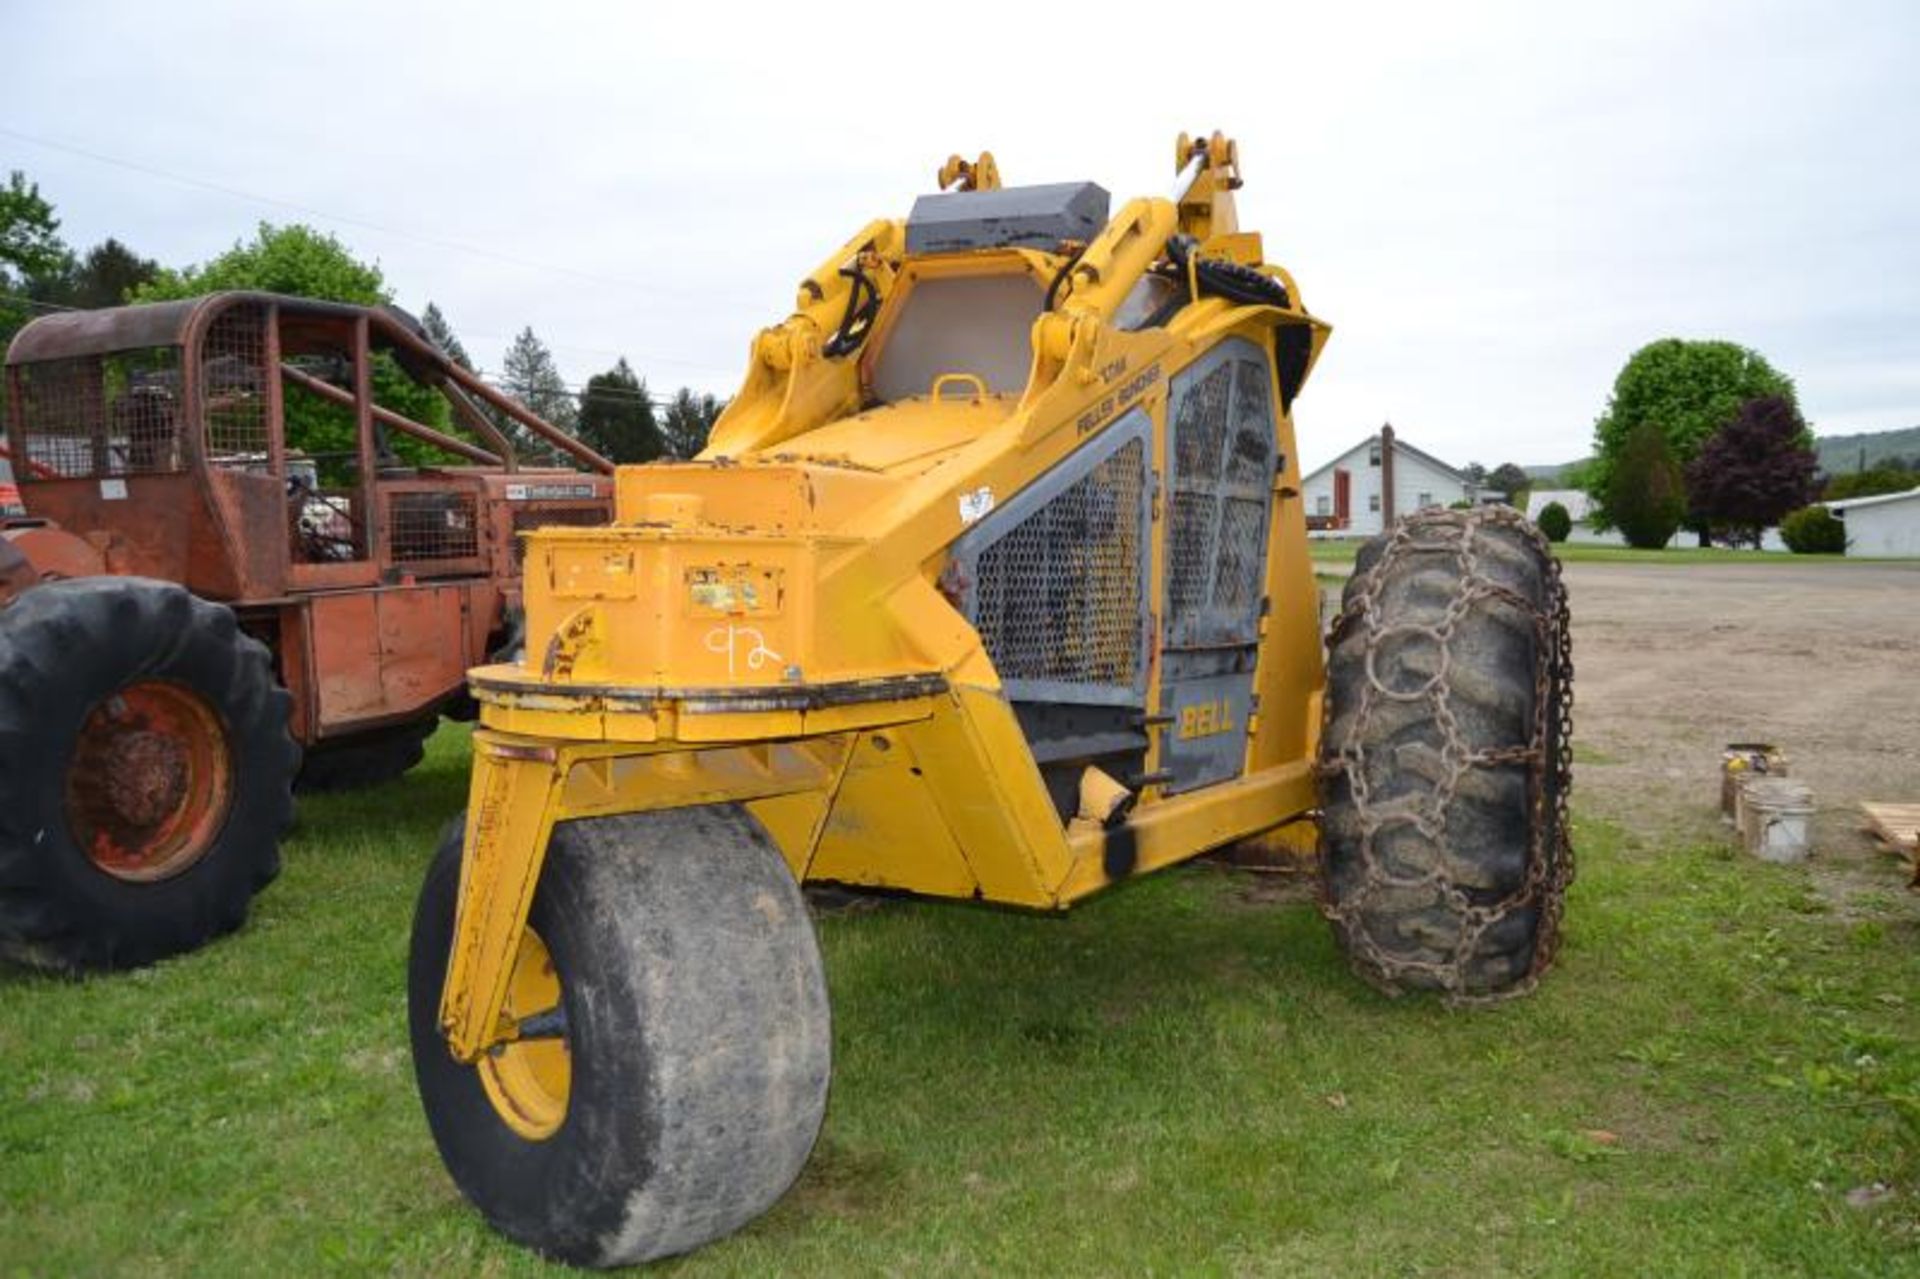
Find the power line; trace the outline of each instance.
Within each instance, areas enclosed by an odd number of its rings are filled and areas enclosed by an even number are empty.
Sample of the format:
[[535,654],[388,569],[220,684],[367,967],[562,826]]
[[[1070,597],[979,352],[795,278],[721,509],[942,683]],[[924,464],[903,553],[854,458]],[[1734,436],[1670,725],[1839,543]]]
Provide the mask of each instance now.
[[[560,392],[583,402],[590,396],[619,399],[659,406],[671,402],[675,395],[658,393],[644,385],[645,378],[641,387],[634,389],[612,386],[593,387],[587,384],[557,381],[555,385]],[[504,374],[471,367],[469,371],[493,389],[520,399],[525,392],[504,380]],[[0,299],[56,312],[77,313],[87,309],[43,301],[19,294],[0,292]],[[691,388],[681,388],[697,395],[706,393],[693,392]]]
[[[670,393],[661,393],[645,387],[635,390],[617,387],[589,388],[577,383],[556,383],[557,392],[584,402],[591,396],[645,403],[654,408],[665,408],[676,398],[679,390],[685,390],[697,399],[711,398],[717,401],[726,398],[697,391],[690,387],[681,387]],[[472,370],[484,383],[494,389],[524,402],[524,397],[531,392],[531,388],[518,388],[503,380],[502,375]]]
[[[89,309],[35,299],[27,295],[0,291],[0,301],[8,301],[52,312],[79,312]],[[554,342],[544,344],[552,348],[592,351],[599,354],[614,355],[624,359],[626,354],[611,348],[589,348]],[[659,357],[647,357],[642,363],[674,363],[710,371],[717,371],[716,366],[683,361],[664,360]],[[489,340],[501,340],[494,336],[469,332],[467,336]],[[564,383],[571,389],[584,389],[584,383]],[[615,389],[609,389],[606,393],[613,394]]]
[[509,264],[638,292],[687,299],[697,293],[661,287],[542,262],[451,239],[401,229],[363,219],[328,212],[304,204],[241,189],[24,132],[0,124],[0,135],[156,178],[250,202],[286,209],[312,218],[371,231]]
[[[316,219],[359,228],[505,263],[634,291],[687,300],[705,292],[663,287],[546,263],[468,243],[398,228],[356,217],[333,213],[300,203],[237,188],[25,132],[0,124],[0,134],[20,141],[164,180],[246,201],[282,208]],[[645,357],[646,362],[709,371],[717,367],[703,361],[653,354]],[[548,344],[561,349],[620,355],[621,351],[557,342]],[[468,334],[490,340],[507,340],[496,335]],[[44,307],[69,310],[80,309],[35,302]]]
[[[145,175],[247,201],[285,209],[325,221],[356,227],[501,262],[629,290],[686,300],[701,294],[697,291],[650,285],[536,261],[491,249],[321,210],[304,204],[236,188],[13,129],[0,124],[0,135]],[[716,366],[706,362],[662,355],[647,355],[647,362],[713,372]],[[549,345],[562,349],[607,354],[623,354],[610,349],[555,342]],[[473,337],[502,341],[510,340],[496,335],[468,334]]]
[[[643,376],[641,387],[636,390],[605,386],[595,388],[585,383],[558,381],[557,387],[570,396],[584,400],[589,395],[642,400],[651,404],[661,404],[673,399],[671,394],[662,394],[644,385],[646,380]],[[0,291],[0,301],[9,301],[53,312],[77,313],[88,309],[44,301],[20,294]],[[505,375],[475,367],[468,370],[489,386],[504,393],[518,395],[518,391],[503,379]]]
[[[591,353],[595,355],[628,358],[627,352],[618,349],[593,347],[559,341],[542,339],[542,344],[553,350]],[[650,354],[644,356],[642,362],[650,364],[665,364],[707,371],[717,371],[719,366],[706,362]],[[462,329],[461,333],[464,337],[480,341],[495,342],[510,345],[516,338]]]
[[16,302],[29,306],[56,312],[72,312],[86,309],[39,300],[26,295],[0,292],[0,300]]

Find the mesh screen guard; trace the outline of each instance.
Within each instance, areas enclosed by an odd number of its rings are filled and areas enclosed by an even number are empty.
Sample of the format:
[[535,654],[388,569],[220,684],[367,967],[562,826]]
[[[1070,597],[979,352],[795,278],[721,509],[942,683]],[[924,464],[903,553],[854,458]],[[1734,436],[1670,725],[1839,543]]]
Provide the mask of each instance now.
[[1136,705],[1144,694],[1146,679],[1145,635],[1151,423],[1137,408],[983,520],[955,544],[955,558],[965,582],[962,605],[1013,699]]
[[27,483],[39,478],[97,478],[178,472],[186,466],[180,409],[181,378],[178,347],[157,347],[20,364],[9,370],[12,391],[19,401],[19,431],[25,463],[17,471]]
[[1167,646],[1250,644],[1257,640],[1259,608],[1264,586],[1266,540],[1272,481],[1278,465],[1267,364],[1259,349],[1238,339],[1221,345],[1175,377],[1169,411],[1172,489],[1166,588]]

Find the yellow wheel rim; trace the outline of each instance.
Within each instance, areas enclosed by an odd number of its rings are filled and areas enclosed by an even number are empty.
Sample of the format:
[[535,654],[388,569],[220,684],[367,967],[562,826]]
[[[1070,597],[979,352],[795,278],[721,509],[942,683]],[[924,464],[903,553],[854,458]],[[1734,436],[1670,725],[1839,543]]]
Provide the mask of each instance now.
[[[571,1055],[565,1038],[548,1038],[504,1043],[481,1058],[478,1069],[483,1089],[502,1120],[517,1134],[529,1140],[542,1141],[557,1132],[565,1118],[571,1086]],[[560,1004],[562,986],[546,946],[530,925],[523,934],[509,981],[503,1013],[514,1023],[553,1009]]]

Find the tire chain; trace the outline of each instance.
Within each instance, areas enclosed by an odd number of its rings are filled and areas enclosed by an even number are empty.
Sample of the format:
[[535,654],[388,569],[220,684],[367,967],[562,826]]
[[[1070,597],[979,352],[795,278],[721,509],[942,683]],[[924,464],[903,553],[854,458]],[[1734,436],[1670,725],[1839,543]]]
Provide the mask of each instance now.
[[[1341,904],[1333,901],[1325,826],[1320,843],[1320,908],[1347,940],[1354,969],[1361,978],[1390,996],[1403,993],[1395,979],[1415,973],[1435,980],[1449,1005],[1485,1004],[1528,994],[1553,961],[1559,944],[1564,892],[1575,876],[1567,809],[1572,767],[1572,664],[1569,610],[1559,562],[1539,529],[1510,507],[1492,506],[1466,511],[1427,512],[1398,522],[1378,559],[1351,583],[1326,638],[1329,653],[1358,626],[1366,636],[1365,687],[1353,740],[1319,764],[1323,801],[1329,781],[1344,776],[1361,823],[1361,885]],[[1527,763],[1530,816],[1527,877],[1517,890],[1494,904],[1478,905],[1437,866],[1418,877],[1390,873],[1375,850],[1380,831],[1408,820],[1404,813],[1374,813],[1369,799],[1364,742],[1368,720],[1381,700],[1403,702],[1428,699],[1443,740],[1444,774],[1411,820],[1424,837],[1444,843],[1446,816],[1462,777],[1472,768]],[[1476,604],[1494,599],[1531,618],[1538,651],[1549,658],[1538,664],[1532,732],[1524,747],[1471,751],[1461,737],[1450,704],[1451,643],[1456,627]],[[1391,955],[1380,948],[1358,918],[1381,888],[1434,886],[1461,921],[1459,940],[1445,961],[1432,962]],[[1378,610],[1389,570],[1407,556],[1451,555],[1459,566],[1460,589],[1438,624],[1385,623]],[[1470,964],[1486,931],[1517,910],[1539,908],[1532,964],[1522,979],[1498,993],[1472,992],[1467,985]],[[1484,574],[1479,563],[1478,534],[1491,525],[1521,533],[1546,565],[1544,608]],[[1439,669],[1426,687],[1410,692],[1389,689],[1377,676],[1375,657],[1383,640],[1423,635],[1439,646]],[[1334,717],[1333,698],[1323,699],[1322,741],[1329,741]]]

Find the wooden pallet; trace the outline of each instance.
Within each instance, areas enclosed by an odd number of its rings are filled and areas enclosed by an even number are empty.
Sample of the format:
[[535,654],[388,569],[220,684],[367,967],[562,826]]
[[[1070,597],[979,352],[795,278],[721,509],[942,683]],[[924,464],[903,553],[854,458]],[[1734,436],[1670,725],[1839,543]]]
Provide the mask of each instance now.
[[1915,866],[1915,883],[1920,886],[1920,804],[1900,804],[1863,801],[1860,806],[1867,820],[1866,830],[1876,837],[1888,851],[1913,859]]

